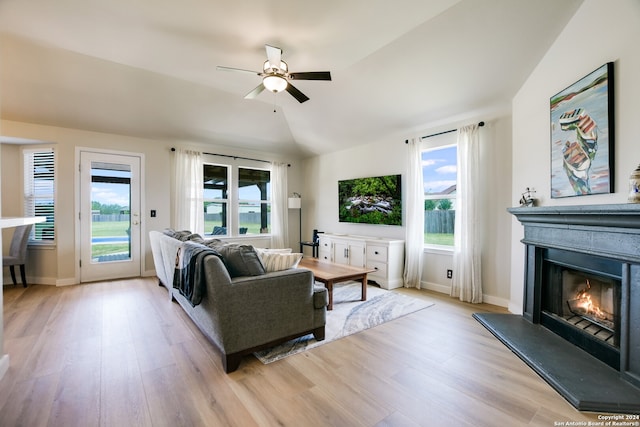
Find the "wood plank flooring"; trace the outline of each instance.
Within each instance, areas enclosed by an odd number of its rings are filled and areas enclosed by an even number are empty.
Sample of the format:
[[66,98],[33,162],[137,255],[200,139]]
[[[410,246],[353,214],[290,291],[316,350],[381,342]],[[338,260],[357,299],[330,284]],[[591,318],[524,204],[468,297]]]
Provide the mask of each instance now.
[[27,288],[4,286],[5,351],[10,355],[11,366],[0,383],[0,426],[324,426],[553,426],[563,422],[598,421],[598,414],[580,413],[470,316],[475,311],[503,311],[491,305],[469,305],[433,292],[403,289],[397,291],[435,301],[436,305],[416,313],[265,366],[252,356],[244,358],[238,371],[225,375],[218,354],[176,303],[170,302],[166,289],[158,286],[155,277],[61,287],[34,285]]

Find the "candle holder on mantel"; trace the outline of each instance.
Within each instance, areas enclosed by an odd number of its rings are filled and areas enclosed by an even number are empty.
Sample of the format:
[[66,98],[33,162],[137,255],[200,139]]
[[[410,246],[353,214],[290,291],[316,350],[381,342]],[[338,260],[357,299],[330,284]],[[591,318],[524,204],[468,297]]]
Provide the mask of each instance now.
[[631,174],[629,180],[629,188],[628,203],[640,203],[640,164]]

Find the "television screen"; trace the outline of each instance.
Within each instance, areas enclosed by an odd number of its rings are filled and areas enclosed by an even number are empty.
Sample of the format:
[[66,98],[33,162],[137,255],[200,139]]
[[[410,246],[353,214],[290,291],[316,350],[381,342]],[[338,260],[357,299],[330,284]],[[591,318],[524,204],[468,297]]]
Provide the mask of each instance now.
[[401,174],[343,180],[338,181],[339,213],[339,222],[393,225],[402,225]]

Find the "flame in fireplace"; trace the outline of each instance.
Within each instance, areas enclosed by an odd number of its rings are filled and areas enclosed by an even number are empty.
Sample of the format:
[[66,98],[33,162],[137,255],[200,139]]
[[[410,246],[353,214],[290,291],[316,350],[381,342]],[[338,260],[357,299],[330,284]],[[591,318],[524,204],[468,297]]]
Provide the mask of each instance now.
[[576,307],[577,307],[584,311],[584,313],[589,315],[596,319],[607,320],[607,315],[600,308],[593,303],[591,295],[589,292],[591,286],[587,278],[586,283],[584,288],[579,289],[576,295]]

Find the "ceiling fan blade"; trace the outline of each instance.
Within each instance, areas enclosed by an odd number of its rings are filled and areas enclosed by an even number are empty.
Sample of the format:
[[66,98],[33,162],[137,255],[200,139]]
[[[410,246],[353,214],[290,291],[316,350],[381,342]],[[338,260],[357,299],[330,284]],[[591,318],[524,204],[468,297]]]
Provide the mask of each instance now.
[[258,96],[261,92],[265,90],[265,87],[263,83],[260,83],[259,85],[250,92],[243,98],[248,99],[253,99]]
[[265,45],[268,60],[271,67],[280,68],[281,62],[281,57],[282,51],[280,48],[268,45]]
[[222,71],[226,71],[241,72],[248,73],[260,76],[264,74],[263,73],[250,70],[236,68],[220,66],[216,66],[217,70]]
[[290,83],[287,84],[286,91],[288,92],[301,103],[305,102],[306,101],[310,99]]
[[309,72],[289,73],[289,78],[297,80],[320,80],[331,81],[331,74],[327,70],[322,72]]

